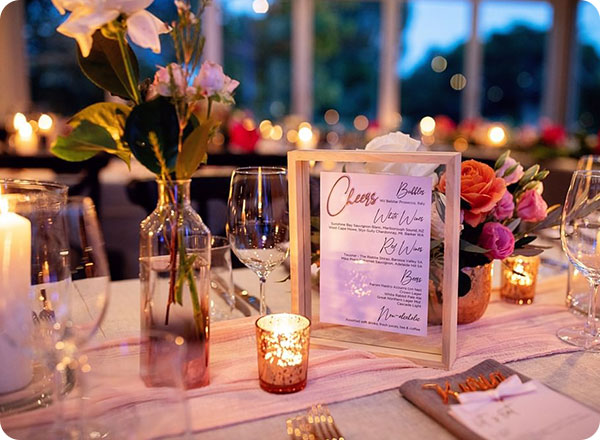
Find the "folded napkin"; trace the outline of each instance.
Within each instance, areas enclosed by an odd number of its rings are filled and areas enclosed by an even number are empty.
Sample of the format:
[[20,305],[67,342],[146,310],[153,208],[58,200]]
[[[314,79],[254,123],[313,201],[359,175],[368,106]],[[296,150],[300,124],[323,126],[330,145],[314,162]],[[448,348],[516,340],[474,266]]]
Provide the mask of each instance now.
[[[447,380],[449,382],[452,390],[459,390],[459,383],[465,383],[468,376],[469,377],[477,378],[481,375],[488,378],[491,372],[499,372],[506,378],[515,374],[524,382],[531,380],[525,376],[518,373],[512,369],[496,361],[488,359],[463,372],[449,376],[439,377],[435,379],[417,379],[406,382],[399,388],[402,395],[408,400],[443,426],[458,438],[466,440],[484,440],[484,439],[460,423],[449,414],[451,407],[443,402],[442,398],[434,390],[424,389],[421,387],[427,383],[439,384],[444,389]],[[477,391],[469,394],[479,394]],[[456,403],[453,399],[449,403]]]

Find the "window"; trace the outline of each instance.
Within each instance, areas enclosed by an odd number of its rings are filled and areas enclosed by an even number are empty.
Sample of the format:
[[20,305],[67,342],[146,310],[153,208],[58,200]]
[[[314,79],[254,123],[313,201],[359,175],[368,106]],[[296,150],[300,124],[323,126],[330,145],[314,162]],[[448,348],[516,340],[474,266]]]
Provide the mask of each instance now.
[[465,87],[463,66],[464,46],[470,35],[470,17],[471,5],[469,1],[424,0],[410,1],[403,12],[404,19],[401,43],[402,51],[398,69],[401,79],[401,112],[403,119],[402,129],[411,131],[424,116],[434,116],[442,113],[457,122],[460,118],[461,90]]
[[67,114],[72,114],[90,104],[104,99],[103,91],[88,81],[79,69],[75,55],[76,47],[76,41],[60,34],[55,30],[65,19],[54,7],[51,2],[40,0],[27,0],[26,5],[26,18],[25,33],[31,93],[31,98],[37,110]]
[[279,118],[290,113],[290,85],[291,81],[290,70],[291,4],[289,0],[270,1],[267,13],[255,13],[252,9],[252,2],[245,0],[228,0],[221,2],[222,10],[224,61],[224,69],[227,74],[241,83],[235,94],[237,107],[252,110],[258,119],[269,118]]
[[597,132],[600,128],[600,14],[591,3],[580,1],[578,5],[576,23],[577,35],[576,43],[577,47],[576,54],[577,60],[575,64],[576,98],[576,120],[579,129]]
[[377,111],[377,92],[379,73],[380,17],[380,2],[350,1],[315,1],[314,81],[314,120],[322,124],[326,110],[332,109],[338,111],[340,122],[351,128],[355,118],[360,115],[366,116],[369,120],[375,120]]
[[482,116],[515,124],[529,123],[537,124],[540,116],[542,91],[544,86],[544,78],[546,50],[548,32],[552,25],[552,7],[546,2],[502,2],[488,1],[481,4],[478,33],[483,45],[483,78],[481,96]]

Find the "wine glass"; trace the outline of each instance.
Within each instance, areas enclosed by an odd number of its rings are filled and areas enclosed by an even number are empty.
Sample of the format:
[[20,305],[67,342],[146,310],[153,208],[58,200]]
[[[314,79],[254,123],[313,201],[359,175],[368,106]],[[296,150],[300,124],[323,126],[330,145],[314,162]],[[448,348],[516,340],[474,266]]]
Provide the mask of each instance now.
[[594,313],[600,287],[600,170],[577,170],[573,174],[563,209],[561,224],[561,240],[562,246],[569,260],[588,280],[592,288],[588,305],[588,315],[585,325],[561,328],[557,332],[557,336],[562,340],[573,345],[594,351],[600,351],[600,337]]
[[236,256],[249,268],[256,273],[260,281],[260,314],[265,316],[267,308],[265,298],[265,285],[268,275],[287,258],[289,249],[288,210],[288,203],[286,173],[285,168],[273,167],[247,167],[236,169],[232,175],[228,204],[227,235]]

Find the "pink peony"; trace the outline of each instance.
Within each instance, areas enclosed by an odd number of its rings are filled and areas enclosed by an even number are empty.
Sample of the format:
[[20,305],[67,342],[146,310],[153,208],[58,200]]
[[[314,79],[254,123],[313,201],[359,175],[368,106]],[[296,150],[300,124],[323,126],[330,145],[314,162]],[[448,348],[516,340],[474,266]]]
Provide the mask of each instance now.
[[541,195],[534,189],[532,189],[527,191],[522,195],[517,204],[517,214],[523,221],[532,222],[538,222],[546,219],[548,206]]
[[[509,185],[518,182],[524,174],[523,166],[514,159],[510,157],[507,157],[504,163],[496,172],[496,176],[504,179],[506,185]],[[509,175],[505,176],[506,171],[515,166],[516,164],[517,166]]]
[[497,220],[501,221],[511,217],[514,211],[515,207],[513,199],[513,195],[508,191],[506,191],[501,199],[496,206],[492,212],[492,216]]
[[512,232],[505,226],[499,223],[493,222],[489,222],[484,225],[478,242],[479,246],[489,250],[486,255],[490,260],[497,259],[501,260],[511,255],[514,250],[515,240]]

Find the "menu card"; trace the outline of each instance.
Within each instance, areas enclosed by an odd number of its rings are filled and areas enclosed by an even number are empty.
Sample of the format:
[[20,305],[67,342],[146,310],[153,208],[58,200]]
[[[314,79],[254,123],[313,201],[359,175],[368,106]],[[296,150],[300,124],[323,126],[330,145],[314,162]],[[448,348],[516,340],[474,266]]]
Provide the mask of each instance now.
[[431,206],[432,183],[430,177],[422,177],[330,172],[321,172],[320,207],[320,321],[324,322],[405,334],[425,336],[427,332]]

